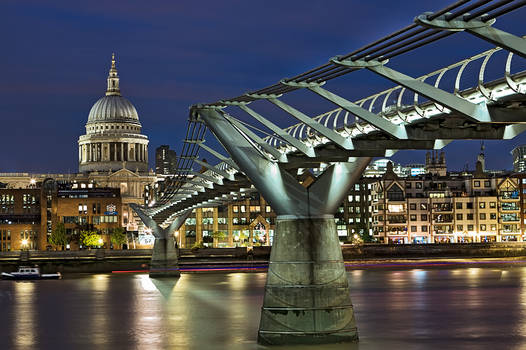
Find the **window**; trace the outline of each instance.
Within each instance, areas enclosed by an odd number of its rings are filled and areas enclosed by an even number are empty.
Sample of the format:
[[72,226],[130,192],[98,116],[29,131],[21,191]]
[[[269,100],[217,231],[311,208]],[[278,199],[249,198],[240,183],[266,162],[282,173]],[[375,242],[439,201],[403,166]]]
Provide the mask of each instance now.
[[467,216],[467,220],[473,220],[473,214],[472,213],[468,213]]
[[456,209],[462,209],[463,207],[463,203],[461,202],[457,202],[456,205]]
[[237,206],[233,206],[233,211],[234,213],[238,213],[239,211],[239,207]]
[[481,224],[480,227],[480,231],[486,231],[486,225],[485,224]]
[[517,202],[503,202],[501,205],[501,209],[505,211],[508,210],[519,210],[519,203]]
[[423,210],[427,210],[428,208],[427,203],[420,203],[420,209]]
[[406,182],[406,188],[409,189],[411,188],[411,182]]
[[428,220],[427,215],[428,214],[421,214],[421,220],[423,221],[427,221]]
[[486,214],[484,213],[480,213],[479,216],[480,220],[486,220]]
[[401,201],[405,199],[403,191],[398,184],[395,183],[387,192],[387,197],[389,200],[396,201]]
[[416,203],[410,203],[410,210],[416,210]]
[[466,209],[473,209],[473,203],[471,202],[467,202],[466,205]]
[[471,225],[467,225],[467,230],[469,231],[473,231],[474,229],[474,225],[470,224]]
[[497,225],[493,224],[490,226],[490,230],[492,231],[496,231],[496,226]]
[[405,211],[404,206],[403,204],[389,204],[388,207],[388,211],[394,213],[398,213],[403,212]]
[[360,184],[355,184],[354,189],[356,190],[354,191],[359,191],[360,189]]
[[463,230],[463,225],[457,225],[457,231],[462,232]]
[[479,208],[484,209],[485,207],[485,202],[479,202]]
[[490,219],[492,220],[496,220],[496,213],[490,213]]
[[475,182],[474,180],[474,187],[480,187],[480,181],[476,180]]
[[461,214],[456,214],[456,219],[459,220],[463,220],[463,214],[459,213]]
[[517,213],[507,213],[505,214],[501,214],[501,220],[502,222],[517,221],[519,220],[518,215]]
[[415,188],[418,189],[422,189],[422,183],[420,182],[416,182],[415,184]]
[[428,227],[424,225],[425,226],[421,226],[421,231],[423,232],[427,232],[427,229]]
[[485,180],[484,183],[484,187],[490,187],[490,181],[489,180]]
[[246,206],[245,205],[241,205],[241,207],[240,208],[242,213],[245,213],[246,211]]
[[267,205],[266,208],[266,212],[269,213],[271,212],[271,207]]
[[417,230],[417,226],[411,226],[411,232],[416,232]]
[[202,218],[202,224],[206,225],[210,225],[213,224],[213,218]]
[[415,214],[411,214],[410,217],[410,221],[416,221],[417,219],[417,215]]
[[496,208],[496,202],[489,202],[489,207],[492,208]]

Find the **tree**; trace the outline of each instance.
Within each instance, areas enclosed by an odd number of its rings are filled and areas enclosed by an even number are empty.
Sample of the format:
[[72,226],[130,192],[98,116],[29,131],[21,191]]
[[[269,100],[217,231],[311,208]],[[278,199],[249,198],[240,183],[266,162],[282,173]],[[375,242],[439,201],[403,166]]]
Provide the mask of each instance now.
[[80,232],[80,243],[83,246],[91,248],[92,247],[96,247],[102,245],[101,242],[102,238],[101,235],[99,235],[97,231],[93,231],[85,230]]
[[213,247],[217,247],[217,245],[218,241],[226,238],[226,236],[225,232],[221,231],[215,231],[211,233],[211,235],[213,239]]
[[119,247],[127,241],[127,238],[123,228],[121,227],[120,227],[115,229],[111,232],[110,237],[111,243],[115,246]]
[[197,250],[203,248],[205,248],[203,241],[198,241],[198,242],[196,241],[193,245],[191,249],[193,250]]
[[68,244],[68,238],[66,234],[66,231],[63,223],[58,223],[55,228],[52,232],[48,240],[50,244],[64,248],[64,246]]

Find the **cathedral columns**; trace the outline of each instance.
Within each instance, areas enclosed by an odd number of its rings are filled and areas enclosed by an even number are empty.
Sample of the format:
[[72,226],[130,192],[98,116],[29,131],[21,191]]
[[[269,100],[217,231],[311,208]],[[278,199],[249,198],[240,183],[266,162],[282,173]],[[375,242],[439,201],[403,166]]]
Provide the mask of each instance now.
[[124,143],[119,143],[120,147],[120,161],[124,161]]

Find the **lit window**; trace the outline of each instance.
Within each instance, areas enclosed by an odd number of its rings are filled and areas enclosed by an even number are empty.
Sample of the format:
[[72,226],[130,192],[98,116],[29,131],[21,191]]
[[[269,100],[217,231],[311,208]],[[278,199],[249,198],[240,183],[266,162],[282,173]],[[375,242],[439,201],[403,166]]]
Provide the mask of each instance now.
[[404,206],[403,204],[389,204],[388,207],[388,211],[394,213],[398,213],[403,212],[405,211]]

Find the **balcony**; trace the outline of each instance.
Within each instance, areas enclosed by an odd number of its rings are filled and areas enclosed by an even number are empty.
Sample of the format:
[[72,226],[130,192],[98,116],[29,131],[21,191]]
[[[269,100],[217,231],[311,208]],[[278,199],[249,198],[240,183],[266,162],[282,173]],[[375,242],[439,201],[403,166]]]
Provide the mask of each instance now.
[[499,198],[502,200],[514,200],[519,199],[519,192],[517,191],[504,191],[499,193]]
[[519,215],[516,213],[512,213],[514,214],[502,214],[499,221],[502,222],[516,222],[520,221]]
[[453,215],[449,214],[437,214],[439,215],[434,215],[433,220],[434,223],[452,223],[453,221]]
[[406,224],[407,222],[407,217],[404,215],[391,215],[393,216],[388,216],[387,220],[388,224]]

